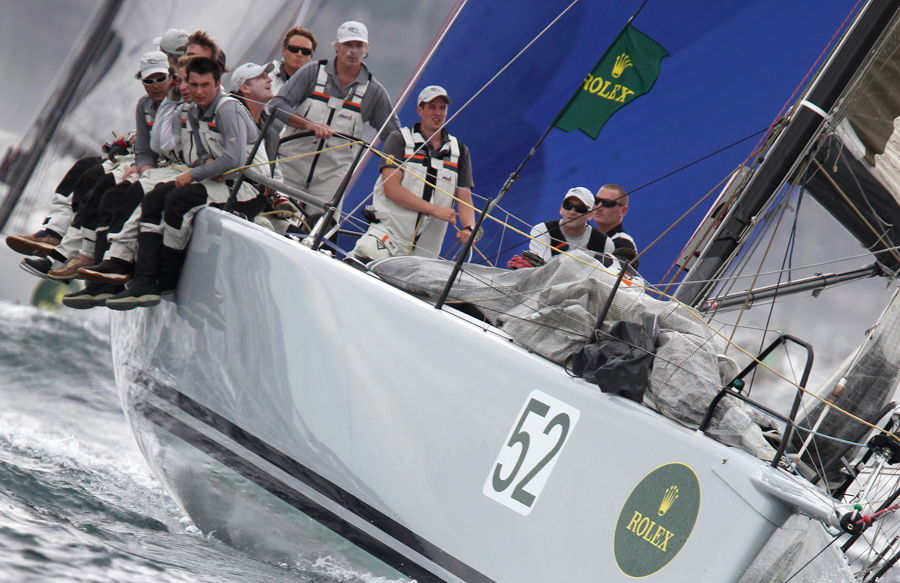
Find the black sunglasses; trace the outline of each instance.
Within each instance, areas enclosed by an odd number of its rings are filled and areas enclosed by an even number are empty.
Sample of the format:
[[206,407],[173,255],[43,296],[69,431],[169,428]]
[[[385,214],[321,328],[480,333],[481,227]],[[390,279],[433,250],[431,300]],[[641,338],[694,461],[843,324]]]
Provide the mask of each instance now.
[[141,79],[144,85],[149,86],[155,83],[161,84],[166,82],[168,79],[168,74],[163,74],[162,76],[149,78]]
[[301,52],[304,56],[308,56],[313,54],[313,50],[309,48],[302,47],[291,45],[284,47],[290,52],[296,54]]
[[599,199],[599,198],[595,200],[596,204],[605,208],[613,208],[621,204],[616,200]]
[[568,201],[564,201],[562,204],[562,208],[565,210],[573,210],[573,209],[579,213],[583,214],[587,213],[589,209],[586,205],[574,204]]

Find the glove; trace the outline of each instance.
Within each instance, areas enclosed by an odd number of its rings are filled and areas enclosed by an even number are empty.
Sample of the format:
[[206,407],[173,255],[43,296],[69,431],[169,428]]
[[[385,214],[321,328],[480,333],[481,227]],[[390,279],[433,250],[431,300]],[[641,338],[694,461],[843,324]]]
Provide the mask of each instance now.
[[524,268],[532,268],[536,266],[530,262],[526,259],[519,255],[515,255],[507,264],[508,269],[512,270]]
[[108,160],[112,162],[116,162],[116,156],[128,154],[128,149],[125,145],[120,142],[115,142],[109,146],[107,153]]

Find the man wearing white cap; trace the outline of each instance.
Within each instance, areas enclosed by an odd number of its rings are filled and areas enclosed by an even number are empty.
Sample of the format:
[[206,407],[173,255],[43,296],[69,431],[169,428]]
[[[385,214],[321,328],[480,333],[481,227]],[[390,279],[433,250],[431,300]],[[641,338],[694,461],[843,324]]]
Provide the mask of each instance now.
[[[106,307],[123,310],[159,304],[161,294],[174,291],[183,265],[195,214],[210,203],[225,203],[231,193],[228,181],[234,177],[233,171],[245,163],[258,135],[258,129],[246,110],[235,98],[224,93],[220,88],[221,68],[217,61],[203,57],[195,57],[186,64],[190,92],[194,102],[189,113],[194,142],[201,164],[179,174],[173,183],[166,183],[145,196],[141,204],[139,251],[132,281],[126,290],[106,300]],[[247,179],[236,194],[237,210],[251,216],[256,214],[263,203],[257,203],[260,191]],[[259,149],[253,162],[261,164],[268,161],[263,149]]]
[[[332,134],[339,133],[358,139],[362,139],[365,122],[378,129],[384,128],[381,135],[386,136],[400,128],[398,117],[391,114],[392,108],[389,96],[381,84],[374,78],[362,62],[368,51],[368,35],[366,27],[359,22],[349,21],[340,26],[334,46],[336,54],[332,59],[309,63],[294,74],[270,103],[277,118],[289,126],[279,150],[279,158],[295,158],[280,164],[286,183],[308,193],[325,202],[330,201],[352,163],[358,146],[346,147],[347,140]],[[297,158],[304,154],[314,154]]]
[[152,43],[157,45],[160,51],[164,52],[168,58],[170,67],[176,68],[178,59],[185,54],[188,39],[190,35],[187,31],[176,29],[169,29],[160,37],[156,37]]
[[[274,83],[270,74],[276,66],[270,62],[265,65],[259,65],[252,63],[247,63],[238,67],[231,75],[231,93],[236,96],[247,108],[260,131],[265,127],[269,115],[266,111],[266,104],[273,98],[272,87]],[[277,153],[282,125],[276,118],[270,126],[264,138],[267,156],[271,161]],[[270,168],[274,170],[275,164]],[[257,170],[265,170],[261,168]]]
[[[353,249],[353,255],[364,261],[399,255],[439,256],[448,224],[455,224],[458,216],[462,227],[457,233],[457,240],[463,244],[467,241],[475,222],[471,193],[473,182],[470,156],[467,147],[444,129],[450,97],[441,86],[428,86],[419,94],[417,111],[421,119],[412,129],[405,127],[391,134],[385,142],[384,152],[390,159],[382,159],[380,170],[381,174],[376,183],[373,203],[375,219]],[[453,207],[456,198],[461,201],[458,214]]]
[[[600,253],[613,253],[615,245],[600,231],[588,225],[594,205],[594,197],[591,191],[583,187],[576,187],[569,190],[564,197],[560,210],[562,220],[547,221],[534,226],[530,234],[532,238],[528,251],[545,262],[562,252],[577,248]],[[535,263],[517,255],[507,264],[511,268],[534,267]]]

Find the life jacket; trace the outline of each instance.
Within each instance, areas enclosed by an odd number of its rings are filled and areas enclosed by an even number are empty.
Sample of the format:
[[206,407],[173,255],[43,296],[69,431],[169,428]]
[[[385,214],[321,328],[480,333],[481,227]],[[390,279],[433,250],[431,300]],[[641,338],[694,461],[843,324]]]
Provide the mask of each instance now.
[[[335,136],[326,140],[318,139],[310,132],[287,126],[278,151],[279,159],[320,152],[279,163],[286,184],[293,186],[312,195],[323,202],[330,202],[353,161],[358,146],[339,148],[325,152],[320,150],[347,145],[347,140]],[[371,80],[371,73],[363,83],[358,83],[346,100],[328,95],[326,89],[328,74],[326,68],[327,60],[320,60],[318,66],[317,80],[314,92],[294,108],[296,113],[315,123],[329,126],[333,131],[359,139],[363,137],[364,123],[361,112],[361,103]]]
[[[453,206],[455,193],[458,182],[458,167],[460,152],[459,141],[453,136],[448,134],[440,149],[431,155],[424,136],[419,133],[417,123],[412,130],[405,127],[400,130],[404,143],[403,166],[401,174],[401,185],[418,197],[439,207],[447,208]],[[373,201],[375,216],[381,227],[394,236],[400,255],[438,256],[449,223],[432,216],[405,208],[387,198],[383,188],[383,180],[380,175],[376,182]]]
[[167,166],[191,167],[197,159],[196,149],[193,140],[193,134],[188,115],[191,103],[182,102],[175,107],[171,121],[173,132],[178,132],[180,143],[176,149],[163,153]]
[[[238,100],[231,96],[223,95],[219,100],[213,113],[212,120],[199,119],[199,136],[207,151],[214,160],[223,155],[225,150],[225,143],[222,135],[216,126],[218,112],[224,103],[235,102],[239,104],[239,115],[246,115],[245,122],[248,128],[256,126],[246,109]],[[226,176],[226,183],[210,180],[202,181],[206,188],[209,199],[213,202],[226,202],[230,193],[230,184],[237,177],[237,173]],[[244,201],[258,197],[259,192],[252,182],[245,179],[237,194],[237,201]],[[269,162],[264,148],[259,148],[253,160],[254,164]],[[255,139],[245,144],[243,160],[239,161],[242,166],[246,159],[253,147]]]
[[[569,245],[561,229],[559,220],[545,221],[551,241],[551,256],[558,255],[560,252],[569,250]],[[603,253],[606,248],[607,236],[595,228],[588,226],[590,234],[587,246],[587,250],[599,253]]]
[[637,253],[637,249],[634,240],[624,229],[623,225],[621,223],[606,233],[607,237],[614,243],[616,249],[623,248],[630,248]]
[[152,100],[149,96],[145,96],[141,101],[141,105],[144,113],[145,122],[148,130],[148,132],[152,131],[158,109],[154,104]]
[[283,69],[284,65],[284,60],[273,61],[274,67],[269,74],[272,81],[272,86],[271,88],[273,95],[277,95],[289,78],[285,79],[286,73]]
[[175,114],[180,116],[180,126],[181,146],[180,159],[186,166],[191,167],[199,159],[197,153],[195,144],[193,140],[193,130],[189,118],[189,111],[191,104],[187,103],[183,103],[180,111]]

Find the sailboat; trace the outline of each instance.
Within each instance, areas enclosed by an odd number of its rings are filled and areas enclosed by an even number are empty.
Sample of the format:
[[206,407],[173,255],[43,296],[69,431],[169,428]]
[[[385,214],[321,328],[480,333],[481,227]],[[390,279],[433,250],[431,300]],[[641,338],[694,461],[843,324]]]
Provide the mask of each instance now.
[[[636,403],[569,374],[536,331],[566,320],[550,305],[508,301],[523,285],[539,295],[551,279],[532,282],[550,267],[565,292],[577,281],[599,292],[584,308],[592,315],[612,289],[616,274],[590,257],[573,253],[531,273],[516,273],[468,264],[450,289],[450,301],[437,311],[433,304],[451,271],[445,261],[414,258],[385,259],[365,273],[324,253],[212,208],[200,212],[175,301],[112,316],[113,359],[123,407],[150,467],[198,528],[266,560],[333,559],[361,574],[415,581],[520,582],[557,580],[778,581],[857,581],[846,553],[868,535],[876,554],[864,567],[866,580],[881,577],[898,554],[880,529],[893,510],[875,495],[888,469],[891,438],[859,457],[872,425],[894,430],[890,349],[897,309],[886,309],[877,327],[841,372],[843,391],[826,414],[798,415],[812,364],[812,347],[789,334],[777,337],[768,352],[790,343],[806,351],[805,372],[793,388],[793,411],[775,412],[740,391],[766,354],[758,355],[742,370],[710,351],[716,334],[703,324],[700,308],[715,311],[726,303],[721,290],[744,245],[787,180],[802,180],[810,164],[835,165],[810,148],[824,137],[848,142],[852,134],[840,128],[860,83],[876,72],[896,23],[900,2],[872,2],[861,8],[811,82],[759,152],[760,164],[737,172],[681,256],[687,274],[674,299],[655,299],[635,284],[616,291],[610,314],[624,320],[652,310],[667,317],[666,331],[703,339],[684,359],[657,353],[654,372],[672,367],[664,383],[651,388],[652,403]],[[776,451],[727,434],[724,418],[757,419],[739,400],[755,411],[771,413],[783,433]],[[863,209],[858,223],[875,227],[873,276],[892,272],[891,245],[883,212]],[[890,138],[876,142],[848,124],[863,144],[883,144],[868,158],[854,158],[879,184]],[[691,376],[701,380],[706,401],[667,401],[659,389],[691,386]],[[556,325],[571,346],[585,331]],[[874,375],[881,392],[875,400],[861,399]],[[790,282],[771,293],[808,289],[811,282]],[[862,418],[862,427],[838,423],[847,412]],[[807,190],[827,198],[823,185],[804,179]],[[680,403],[692,411],[681,418],[666,403]],[[756,424],[738,426],[756,438],[762,432]],[[866,413],[841,400],[865,403]]]

